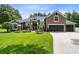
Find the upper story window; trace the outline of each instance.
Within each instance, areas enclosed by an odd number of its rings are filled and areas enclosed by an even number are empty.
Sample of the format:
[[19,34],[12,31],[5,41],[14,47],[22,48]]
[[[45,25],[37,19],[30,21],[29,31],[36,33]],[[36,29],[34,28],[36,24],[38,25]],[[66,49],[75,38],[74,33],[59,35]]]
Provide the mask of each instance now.
[[54,22],[59,22],[59,17],[60,16],[56,15],[54,17]]

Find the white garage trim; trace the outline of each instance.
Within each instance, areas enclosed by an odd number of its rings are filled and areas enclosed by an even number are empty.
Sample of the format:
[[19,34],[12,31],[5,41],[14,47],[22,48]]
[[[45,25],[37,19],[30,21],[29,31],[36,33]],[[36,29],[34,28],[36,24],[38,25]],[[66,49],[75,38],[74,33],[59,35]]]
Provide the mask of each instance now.
[[64,24],[47,24],[50,25],[66,25]]

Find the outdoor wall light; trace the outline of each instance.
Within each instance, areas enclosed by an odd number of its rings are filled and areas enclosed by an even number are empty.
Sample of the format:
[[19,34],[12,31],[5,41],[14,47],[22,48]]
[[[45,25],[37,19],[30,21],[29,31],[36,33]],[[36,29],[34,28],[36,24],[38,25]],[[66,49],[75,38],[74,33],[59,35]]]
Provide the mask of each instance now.
[[31,22],[31,24],[32,24],[32,23]]
[[38,24],[38,23],[37,22],[37,24]]

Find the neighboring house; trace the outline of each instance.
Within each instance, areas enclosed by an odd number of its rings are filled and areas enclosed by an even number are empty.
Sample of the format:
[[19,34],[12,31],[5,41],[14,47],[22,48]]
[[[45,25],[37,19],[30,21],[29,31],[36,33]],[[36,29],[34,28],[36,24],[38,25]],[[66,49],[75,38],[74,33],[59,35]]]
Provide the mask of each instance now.
[[51,15],[45,16],[37,16],[26,19],[22,20],[17,20],[12,22],[14,25],[16,23],[17,25],[18,23],[17,28],[16,28],[15,26],[16,30],[18,27],[18,29],[24,30],[25,29],[25,25],[27,22],[30,26],[31,31],[32,30],[36,30],[38,25],[38,24],[42,24],[39,26],[43,26],[45,31],[54,31],[55,32],[60,31],[64,32],[67,31],[72,32],[70,31],[75,31],[75,24],[77,24],[66,19],[66,17],[64,17],[64,15],[58,11],[53,12]]

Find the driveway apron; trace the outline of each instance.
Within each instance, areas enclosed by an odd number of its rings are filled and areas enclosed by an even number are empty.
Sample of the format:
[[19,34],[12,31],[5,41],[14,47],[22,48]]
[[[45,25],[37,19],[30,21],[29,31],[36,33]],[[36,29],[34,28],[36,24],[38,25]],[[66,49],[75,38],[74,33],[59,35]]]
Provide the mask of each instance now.
[[77,32],[51,32],[51,36],[52,35],[54,40],[53,41],[54,45],[53,43],[54,50],[54,53],[57,54],[78,54],[79,52],[79,33]]

